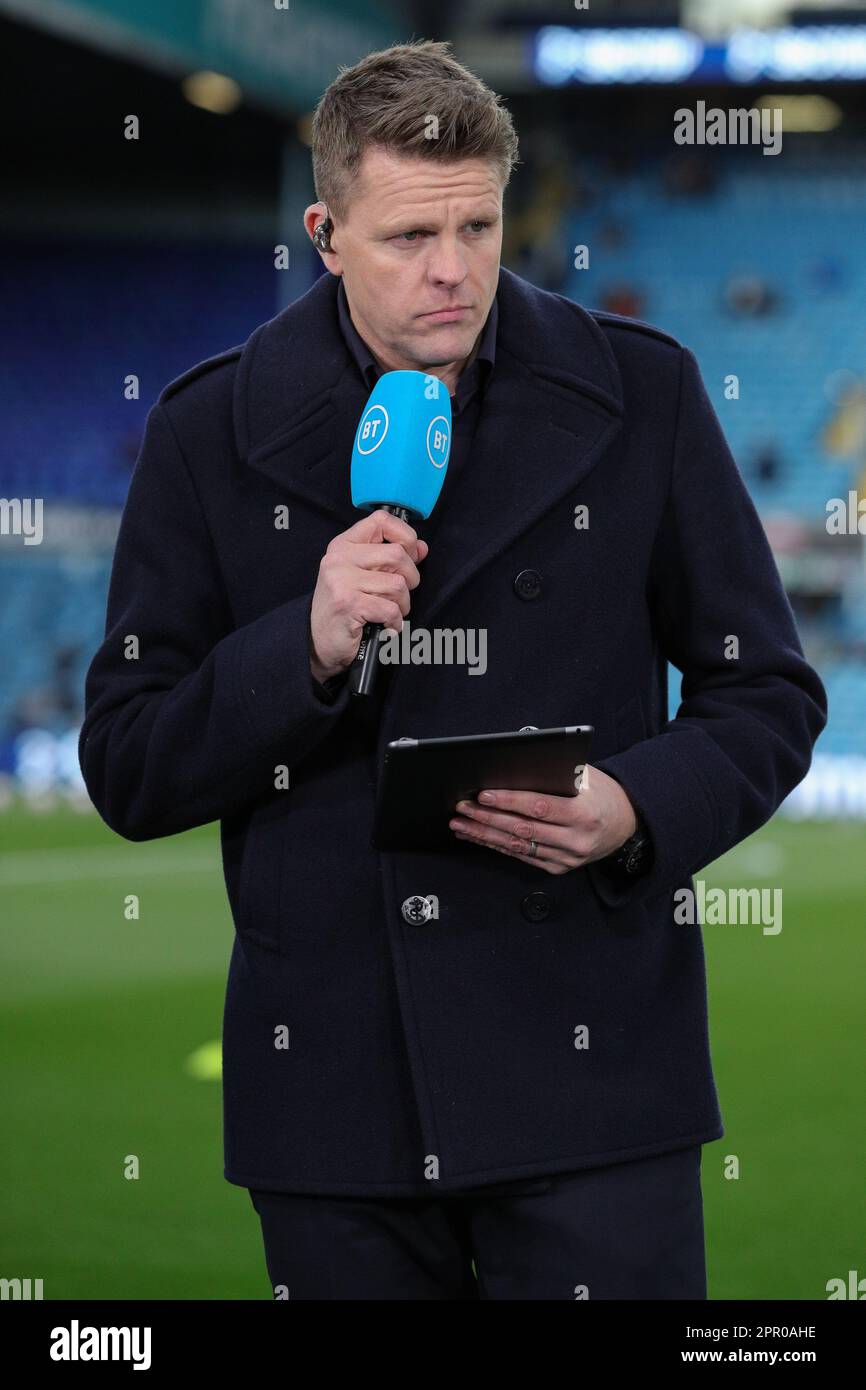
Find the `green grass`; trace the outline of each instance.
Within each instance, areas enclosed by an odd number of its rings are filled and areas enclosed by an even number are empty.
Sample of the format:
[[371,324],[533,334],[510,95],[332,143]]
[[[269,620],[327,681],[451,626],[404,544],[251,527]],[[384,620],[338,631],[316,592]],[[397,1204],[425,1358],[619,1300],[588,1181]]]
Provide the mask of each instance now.
[[[777,936],[763,936],[760,926],[705,925],[714,1066],[726,1128],[725,1137],[704,1149],[703,1172],[711,1298],[826,1298],[826,1281],[855,1268],[866,1276],[866,1202],[863,1173],[866,1150],[863,1097],[864,1019],[863,986],[866,962],[864,935],[866,827],[854,824],[793,824],[777,819],[700,875],[715,885],[760,886],[760,856],[771,859],[765,883],[783,887],[783,926]],[[739,1157],[740,1178],[731,1182],[722,1175],[727,1154]]]
[[[0,1159],[0,1275],[43,1278],[45,1298],[270,1298],[258,1222],[246,1192],[222,1178],[221,1091],[204,1054],[200,1077],[188,1071],[188,1058],[219,1036],[232,927],[221,875],[216,827],[138,846],[118,840],[91,814],[0,814],[2,922],[2,1055],[5,1141]],[[784,888],[782,932],[765,937],[759,925],[705,925],[713,1054],[726,1135],[704,1149],[703,1183],[711,1298],[824,1298],[826,1281],[853,1268],[866,1277],[863,1119],[865,826],[775,822],[700,875],[709,884]],[[126,920],[125,896],[139,895],[140,919]],[[128,1154],[141,1163],[138,1181],[123,1177]],[[739,1179],[724,1178],[726,1159],[739,1159]]]
[[[247,1192],[222,1177],[221,1099],[218,1080],[193,1080],[184,1064],[197,1049],[220,1036],[225,978],[232,937],[215,827],[137,846],[118,839],[92,815],[17,816],[0,816],[0,891],[3,900],[2,1045],[6,1141],[0,1161],[2,1274],[44,1279],[45,1298],[270,1298],[259,1225]],[[139,896],[139,920],[126,920],[125,897],[132,892]],[[137,1181],[123,1176],[128,1154],[141,1163]]]

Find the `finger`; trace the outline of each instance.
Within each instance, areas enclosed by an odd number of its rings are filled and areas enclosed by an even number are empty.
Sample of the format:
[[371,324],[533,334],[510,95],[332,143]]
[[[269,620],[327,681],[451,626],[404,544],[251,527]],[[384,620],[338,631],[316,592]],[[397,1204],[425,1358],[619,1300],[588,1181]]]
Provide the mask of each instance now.
[[491,792],[480,792],[476,800],[480,808],[513,814],[547,824],[570,825],[574,823],[579,807],[579,797],[576,788],[574,795],[559,795],[516,789],[496,789]]
[[350,628],[358,639],[369,622],[397,632],[402,630],[404,615],[399,605],[391,599],[381,595],[361,593],[357,596],[356,608]]
[[423,553],[427,554],[427,543],[420,540],[414,528],[401,518],[380,508],[363,518],[343,534],[345,538],[355,542],[379,542],[386,541],[403,545],[414,558],[418,558],[419,544],[423,549]]
[[507,812],[489,810],[481,807],[473,800],[458,802],[456,808],[458,816],[464,817],[474,824],[491,828],[522,840],[526,843],[531,839],[562,849],[573,849],[574,825],[565,826],[549,822],[532,820]]
[[511,812],[527,819],[553,824],[570,825],[574,823],[578,797],[565,796],[510,789],[483,790],[476,799],[481,807],[492,810]]
[[420,573],[413,559],[407,552],[402,545],[385,543],[354,544],[351,549],[343,551],[343,560],[364,570],[372,569],[390,572],[397,571],[404,574],[411,588],[415,588],[420,581]]
[[525,839],[489,826],[479,826],[458,816],[448,821],[456,837],[490,848],[498,849],[529,862],[550,862],[563,865],[567,869],[578,867],[583,860],[571,850],[536,839],[537,850],[532,856],[528,852],[528,845]]
[[[553,861],[548,861],[540,860],[534,856],[520,855],[517,854],[509,856],[529,865],[534,865],[541,870],[550,874],[556,875],[572,871],[572,867],[579,867],[579,865],[571,866],[564,863],[557,863]],[[506,850],[501,852],[508,853]]]
[[[546,859],[539,853],[538,855],[518,854],[496,845],[479,845],[483,849],[487,848],[511,858],[534,867],[541,871],[554,875],[558,875],[572,871],[576,868],[581,867],[583,861],[570,862],[565,860]],[[458,835],[459,840],[465,838]]]
[[411,605],[410,593],[404,577],[399,573],[391,573],[373,570],[360,572],[360,593],[385,597],[398,605],[401,613],[404,617],[408,615]]

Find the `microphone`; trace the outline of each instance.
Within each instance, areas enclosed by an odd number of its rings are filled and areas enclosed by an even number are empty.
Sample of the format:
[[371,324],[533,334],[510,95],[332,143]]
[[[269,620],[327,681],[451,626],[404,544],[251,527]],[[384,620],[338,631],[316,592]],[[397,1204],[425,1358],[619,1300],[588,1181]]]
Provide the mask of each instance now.
[[[383,373],[376,382],[360,420],[354,442],[351,463],[351,491],[353,505],[368,512],[381,508],[411,523],[429,517],[443,486],[450,451],[452,420],[450,396],[444,383],[437,377],[408,369]],[[366,623],[359,646],[350,670],[349,683],[353,695],[370,695],[378,666],[378,652],[382,623]]]

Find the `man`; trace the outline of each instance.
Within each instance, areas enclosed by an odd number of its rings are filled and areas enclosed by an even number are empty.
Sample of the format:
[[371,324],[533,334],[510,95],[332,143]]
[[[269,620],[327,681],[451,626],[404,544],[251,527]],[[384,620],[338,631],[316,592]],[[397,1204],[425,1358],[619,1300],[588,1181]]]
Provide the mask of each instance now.
[[[675,921],[676,891],[692,887],[692,874],[761,826],[805,773],[827,712],[824,686],[804,658],[773,558],[689,351],[661,331],[542,292],[500,266],[502,199],[518,146],[501,101],[438,44],[420,42],[372,54],[334,80],[315,112],[313,154],[317,198],[304,217],[328,273],[242,345],[202,363],[164,389],[151,413],[119,535],[104,642],[89,672],[80,762],[95,805],[115,831],[138,841],[220,819],[226,884],[236,928],[223,1027],[226,1178],[252,1193],[276,1298],[341,1299],[706,1298],[700,1181],[701,1145],[723,1134],[709,1054],[701,929]],[[586,784],[575,799],[498,790],[455,812],[453,847],[429,852],[377,852],[369,846],[378,769],[390,739],[574,724],[595,727]],[[349,462],[354,432],[378,372],[409,368],[439,377],[453,397],[453,452],[438,507],[417,529],[381,511],[359,518],[350,503]],[[412,627],[486,630],[488,667],[482,678],[457,665],[381,665],[373,696],[354,699],[345,678],[367,620],[398,630],[411,612]],[[667,721],[667,661],[684,672],[678,717]]]

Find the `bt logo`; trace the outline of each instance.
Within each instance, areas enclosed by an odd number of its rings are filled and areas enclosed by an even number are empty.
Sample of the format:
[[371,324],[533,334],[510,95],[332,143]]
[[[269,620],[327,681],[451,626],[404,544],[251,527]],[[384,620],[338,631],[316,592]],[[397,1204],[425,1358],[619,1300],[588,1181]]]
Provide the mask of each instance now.
[[428,427],[426,441],[428,455],[435,468],[444,468],[448,461],[450,446],[450,424],[444,415],[440,415],[432,419]]
[[358,429],[357,447],[360,454],[370,454],[382,443],[387,434],[389,426],[389,418],[387,410],[381,405],[372,405],[363,416]]

